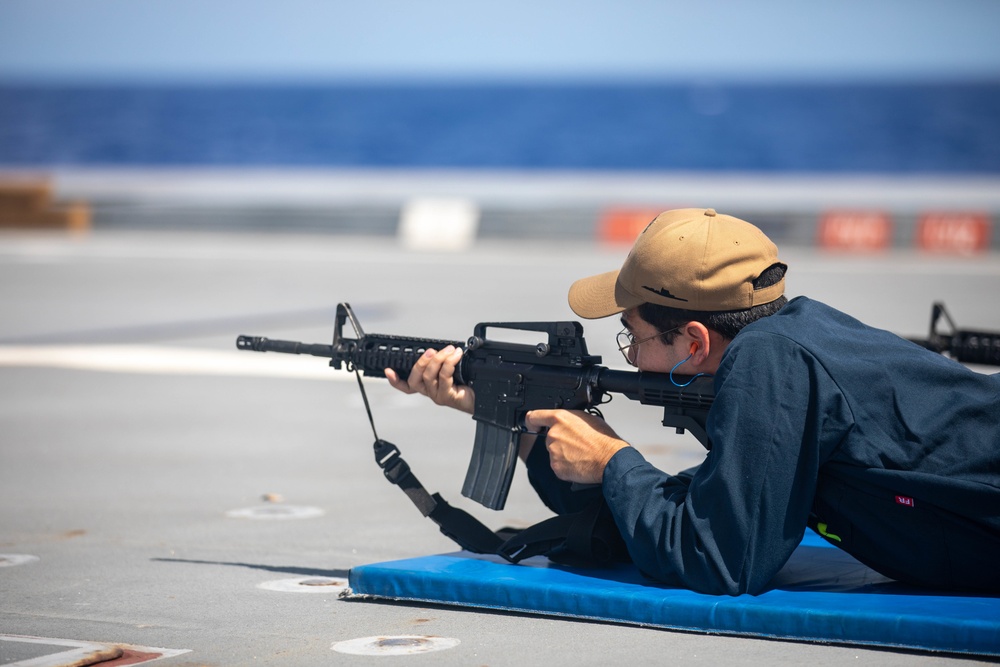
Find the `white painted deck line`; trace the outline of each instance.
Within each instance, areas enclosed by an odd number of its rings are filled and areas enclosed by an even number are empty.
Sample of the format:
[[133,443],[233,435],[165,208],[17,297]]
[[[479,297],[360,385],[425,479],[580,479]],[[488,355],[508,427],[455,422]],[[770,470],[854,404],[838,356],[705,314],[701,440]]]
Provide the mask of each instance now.
[[262,377],[355,382],[352,374],[329,368],[322,359],[279,354],[252,354],[236,350],[228,351],[133,345],[71,345],[67,346],[0,346],[0,367],[43,367],[119,373],[140,373],[149,374]]

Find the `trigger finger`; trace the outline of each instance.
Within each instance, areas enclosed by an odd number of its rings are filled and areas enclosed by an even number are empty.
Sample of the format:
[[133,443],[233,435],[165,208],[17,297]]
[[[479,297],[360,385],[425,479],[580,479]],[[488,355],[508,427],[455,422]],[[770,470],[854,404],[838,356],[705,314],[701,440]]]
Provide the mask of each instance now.
[[533,410],[526,413],[525,418],[525,425],[529,432],[539,433],[546,429],[551,423],[550,415],[551,411],[545,410]]

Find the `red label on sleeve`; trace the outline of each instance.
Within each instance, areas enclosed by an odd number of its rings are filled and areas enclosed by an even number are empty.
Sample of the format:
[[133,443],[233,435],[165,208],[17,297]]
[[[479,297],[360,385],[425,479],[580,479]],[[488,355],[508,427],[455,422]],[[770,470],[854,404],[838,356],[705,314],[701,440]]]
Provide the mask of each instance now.
[[903,496],[899,495],[895,495],[895,500],[897,504],[913,507],[914,506],[914,502],[913,498]]

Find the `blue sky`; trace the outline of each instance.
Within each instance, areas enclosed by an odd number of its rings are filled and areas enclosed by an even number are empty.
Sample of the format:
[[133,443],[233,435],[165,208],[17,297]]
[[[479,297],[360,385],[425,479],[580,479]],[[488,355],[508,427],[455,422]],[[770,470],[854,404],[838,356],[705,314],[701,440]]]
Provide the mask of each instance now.
[[509,79],[551,78],[758,79],[900,78],[905,79],[1000,79],[1000,2],[993,0],[837,0],[814,2],[799,0],[711,1],[635,0],[508,0],[488,3],[453,0],[272,0],[0,0],[0,80],[300,80],[360,78]]

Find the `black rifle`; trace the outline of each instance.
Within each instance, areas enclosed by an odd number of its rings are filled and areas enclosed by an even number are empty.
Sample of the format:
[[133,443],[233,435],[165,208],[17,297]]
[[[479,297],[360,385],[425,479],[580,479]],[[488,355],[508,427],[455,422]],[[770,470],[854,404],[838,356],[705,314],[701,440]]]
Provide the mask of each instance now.
[[[340,303],[337,309],[332,345],[312,344],[250,336],[238,336],[237,347],[242,350],[304,354],[328,358],[332,367],[362,372],[365,376],[384,377],[384,369],[391,368],[404,379],[425,350],[453,345],[465,351],[456,373],[456,383],[472,387],[475,392],[474,418],[477,424],[473,452],[461,494],[489,508],[503,509],[515,468],[520,437],[526,432],[524,419],[528,410],[552,408],[589,410],[609,400],[608,393],[618,393],[644,404],[664,407],[663,424],[681,431],[688,430],[708,448],[705,424],[714,396],[712,378],[611,370],[600,365],[601,357],[588,354],[581,324],[577,322],[479,323],[466,343],[451,341],[364,333],[348,303]],[[486,336],[491,328],[544,333],[546,339],[534,345],[493,340]],[[343,337],[343,325],[349,320],[357,338]]]
[[[937,302],[932,305],[931,317],[928,338],[910,340],[928,349],[948,356],[962,363],[968,363],[1000,366],[1000,332],[990,332],[958,329],[947,312],[943,303]],[[951,331],[943,333],[938,330],[939,323],[943,318]]]

